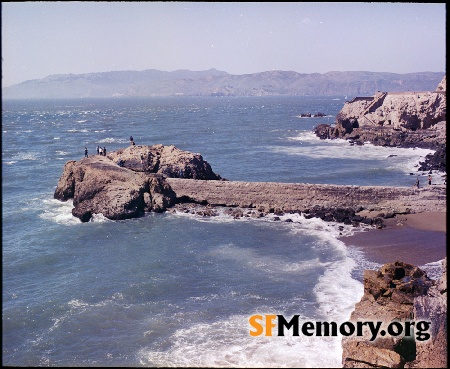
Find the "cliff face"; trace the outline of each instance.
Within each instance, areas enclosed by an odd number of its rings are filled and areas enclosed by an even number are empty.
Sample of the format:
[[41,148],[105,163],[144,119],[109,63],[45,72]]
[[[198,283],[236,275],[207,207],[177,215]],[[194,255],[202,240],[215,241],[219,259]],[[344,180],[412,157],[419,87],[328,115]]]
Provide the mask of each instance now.
[[[424,271],[412,265],[398,261],[383,265],[379,271],[366,270],[364,274],[364,294],[360,302],[356,304],[350,318],[352,322],[363,321],[382,322],[381,329],[388,333],[391,322],[398,327],[397,321],[405,326],[405,322],[413,322],[417,325],[419,321],[431,322],[429,329],[421,331],[423,327],[417,326],[407,333],[396,335],[384,335],[373,340],[368,330],[363,337],[345,337],[342,342],[343,350],[343,367],[348,368],[376,367],[401,368],[422,368],[431,367],[447,368],[447,336],[446,315],[447,307],[446,296],[447,292],[446,281],[446,260],[444,260],[444,275],[437,281],[430,280]],[[418,333],[425,333],[430,335],[429,339],[423,340]]]
[[324,124],[319,125],[314,130],[317,136],[323,139],[343,138],[348,140],[352,143],[361,145],[367,142],[382,146],[431,148],[439,152],[433,157],[427,158],[426,165],[422,165],[422,170],[432,169],[446,171],[446,113],[445,76],[438,86],[436,91],[395,93],[389,92],[379,92],[371,97],[358,97],[346,103],[336,117],[336,122],[334,127]]

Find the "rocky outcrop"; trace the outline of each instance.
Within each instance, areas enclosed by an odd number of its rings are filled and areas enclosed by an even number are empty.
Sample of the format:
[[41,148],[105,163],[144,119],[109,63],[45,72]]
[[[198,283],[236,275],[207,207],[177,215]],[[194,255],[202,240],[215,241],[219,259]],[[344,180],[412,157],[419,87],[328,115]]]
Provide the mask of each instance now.
[[414,300],[413,311],[414,319],[419,320],[432,321],[431,332],[431,339],[424,341],[418,341],[416,347],[416,359],[410,363],[409,367],[414,368],[448,368],[448,355],[447,332],[447,259],[444,259],[443,264],[444,273],[434,286],[429,289],[427,295],[418,297]]
[[[446,279],[445,274],[437,283],[428,278],[424,271],[417,267],[400,261],[383,265],[379,271],[368,270],[364,271],[364,295],[356,305],[349,320],[355,323],[359,321],[382,322],[379,332],[386,332],[374,340],[371,330],[366,330],[362,337],[352,336],[343,338],[342,342],[343,350],[343,367],[350,368],[375,367],[401,368],[406,367],[446,367],[447,354],[446,325],[446,288],[443,284]],[[404,329],[401,334],[387,334],[398,330],[389,330],[389,325],[406,327],[407,322],[417,323],[421,321],[431,322],[431,330],[421,332],[421,327],[415,327],[410,324],[411,330]],[[420,332],[431,334],[431,339],[423,340],[419,336]]]
[[433,156],[430,155],[425,162],[421,164],[421,170],[440,170],[445,171],[446,167],[445,155],[446,149],[446,113],[445,76],[435,91],[417,92],[379,92],[370,97],[357,97],[346,103],[336,117],[335,125],[322,124],[315,127],[314,132],[320,139],[327,139],[340,138],[349,140],[351,144],[363,145],[366,141],[379,146],[430,148],[439,152]]
[[[74,208],[72,214],[86,222],[95,214],[101,214],[110,219],[124,219],[136,217],[150,211],[162,212],[178,203],[190,203],[214,206],[236,207],[254,209],[261,213],[303,213],[305,218],[318,217],[324,220],[356,225],[362,223],[383,228],[383,219],[410,212],[446,210],[446,199],[445,186],[429,186],[419,189],[411,187],[367,186],[345,186],[314,184],[299,184],[263,182],[236,182],[224,180],[218,175],[214,173],[208,163],[204,161],[200,155],[182,151],[172,146],[156,145],[152,146],[132,146],[109,153],[106,157],[98,155],[76,161],[67,162],[54,194],[55,198],[63,201],[73,199]],[[360,215],[360,211],[369,209],[378,212],[376,217],[370,218]]]
[[141,215],[147,211],[162,211],[173,204],[175,200],[175,195],[165,181],[166,177],[173,176],[185,178],[208,180],[221,180],[220,175],[215,174],[208,163],[199,155],[180,150],[173,146],[153,145],[155,146],[133,146],[110,153],[106,156],[96,155],[76,161],[70,161],[66,163],[63,173],[59,180],[53,197],[62,201],[73,199],[74,208],[72,214],[84,221],[89,221],[93,214],[100,214],[112,220],[133,218]]
[[341,138],[362,144],[368,142],[382,146],[410,147],[436,148],[445,144],[446,134],[446,99],[445,94],[436,92],[427,92],[423,93],[401,93],[377,94],[371,98],[357,98],[350,102],[346,102],[336,118],[335,127],[323,124],[316,127],[314,132],[321,138]]

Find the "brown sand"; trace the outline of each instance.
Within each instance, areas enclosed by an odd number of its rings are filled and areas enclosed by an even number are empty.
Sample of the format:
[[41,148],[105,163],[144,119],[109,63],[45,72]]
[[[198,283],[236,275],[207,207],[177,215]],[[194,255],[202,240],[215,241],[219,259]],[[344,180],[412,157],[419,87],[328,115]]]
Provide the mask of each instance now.
[[395,218],[385,219],[386,228],[380,229],[375,229],[349,236],[340,238],[347,246],[353,246],[363,251],[369,261],[383,264],[388,262],[392,262],[398,260],[419,266],[431,262],[441,260],[446,257],[446,212],[423,212],[423,213],[400,215]]

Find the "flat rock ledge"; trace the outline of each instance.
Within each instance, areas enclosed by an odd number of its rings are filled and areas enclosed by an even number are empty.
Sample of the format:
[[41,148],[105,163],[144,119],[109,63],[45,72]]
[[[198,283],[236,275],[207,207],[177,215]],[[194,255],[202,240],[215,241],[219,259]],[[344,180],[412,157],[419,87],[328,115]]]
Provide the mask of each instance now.
[[[318,217],[324,220],[356,225],[360,223],[383,227],[383,219],[394,217],[398,214],[403,214],[427,211],[446,211],[446,197],[445,186],[434,185],[419,189],[411,187],[321,185],[316,184],[228,181],[212,171],[211,166],[199,155],[180,150],[173,146],[154,145],[152,146],[132,146],[112,152],[105,156],[96,155],[76,161],[68,161],[55,189],[54,198],[63,201],[73,199],[73,215],[85,222],[90,220],[93,214],[101,214],[111,220],[127,219],[141,216],[148,212],[162,212],[177,205],[185,203],[247,209],[258,213],[258,217],[270,213],[302,213],[306,218]],[[376,216],[370,217],[364,215],[369,211]],[[239,217],[241,213],[235,212],[235,217]]]
[[[388,326],[393,323],[405,326],[405,322],[415,323],[408,336],[405,332],[396,336],[387,334],[371,341],[372,335],[368,330],[363,337],[352,336],[343,338],[342,343],[343,350],[342,363],[344,368],[447,368],[447,262],[445,258],[442,265],[443,274],[437,281],[431,280],[424,271],[417,267],[400,261],[385,264],[377,271],[367,269],[364,273],[364,295],[356,305],[349,320],[355,323],[359,321],[382,322],[380,331],[390,332]],[[426,330],[416,324],[422,321],[429,322],[430,326]],[[419,338],[418,333],[429,333],[429,339],[423,340]]]

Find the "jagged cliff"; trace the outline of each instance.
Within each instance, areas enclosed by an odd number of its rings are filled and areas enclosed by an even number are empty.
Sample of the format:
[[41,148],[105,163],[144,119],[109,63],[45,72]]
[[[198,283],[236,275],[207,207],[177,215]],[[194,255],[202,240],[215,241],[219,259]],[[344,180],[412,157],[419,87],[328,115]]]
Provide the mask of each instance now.
[[[385,331],[384,335],[373,340],[369,331],[362,337],[344,337],[342,341],[343,350],[342,365],[346,368],[447,368],[447,307],[446,258],[443,264],[444,273],[438,281],[430,280],[424,271],[415,266],[399,261],[383,265],[379,271],[368,270],[364,271],[364,294],[360,301],[355,306],[350,318],[352,322],[362,321],[381,322],[380,331]],[[411,330],[399,332],[400,322],[405,327],[405,321],[414,323]],[[391,324],[395,326],[394,330],[388,329]]]
[[343,138],[348,140],[353,144],[362,144],[369,142],[375,145],[399,147],[412,147],[429,148],[436,150],[435,154],[427,158],[426,162],[422,164],[419,170],[446,170],[446,111],[445,76],[435,91],[411,92],[396,93],[392,92],[378,92],[374,96],[364,97],[357,97],[346,103],[336,117],[335,126],[324,124],[317,126],[314,130],[317,136],[323,139]]

